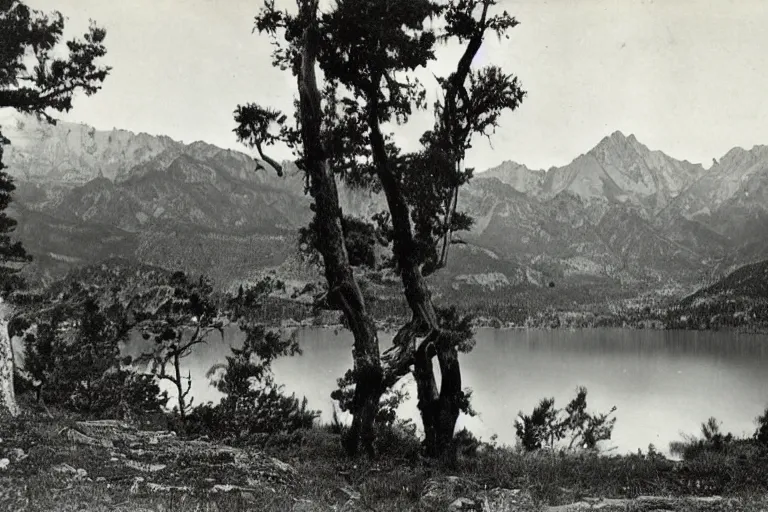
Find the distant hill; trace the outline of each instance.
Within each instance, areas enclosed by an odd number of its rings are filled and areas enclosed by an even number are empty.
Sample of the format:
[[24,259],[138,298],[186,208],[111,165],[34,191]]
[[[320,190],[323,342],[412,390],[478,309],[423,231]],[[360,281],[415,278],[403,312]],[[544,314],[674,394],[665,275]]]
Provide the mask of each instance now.
[[768,327],[768,259],[760,262],[740,267],[715,283],[701,289],[680,301],[672,310],[670,321],[672,326],[708,328],[738,326]]
[[[533,303],[546,296],[549,282],[556,283],[560,295],[584,303],[665,289],[693,290],[703,282],[739,266],[768,258],[768,152],[762,145],[749,150],[734,148],[709,169],[648,149],[633,136],[614,132],[566,166],[537,171],[511,161],[479,174],[460,193],[459,208],[476,219],[470,232],[456,234],[466,244],[454,246],[448,267],[432,278],[438,296],[459,298],[493,293]],[[99,131],[85,125],[62,123],[52,126],[24,117],[2,115],[0,123],[12,143],[4,158],[18,185],[11,213],[19,220],[18,235],[36,259],[25,271],[33,282],[46,285],[63,277],[69,270],[117,257],[162,268],[209,275],[220,289],[231,289],[271,271],[300,287],[323,278],[319,272],[296,265],[297,229],[306,225],[311,216],[302,173],[289,163],[283,178],[249,155],[199,142],[187,144],[164,137],[119,130]],[[383,197],[339,185],[343,213],[365,219],[387,207]]]

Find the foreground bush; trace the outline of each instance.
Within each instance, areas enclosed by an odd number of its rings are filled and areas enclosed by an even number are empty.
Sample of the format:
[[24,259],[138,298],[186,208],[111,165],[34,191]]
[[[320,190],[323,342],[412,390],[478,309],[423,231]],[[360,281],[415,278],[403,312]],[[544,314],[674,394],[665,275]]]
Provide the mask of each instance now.
[[319,412],[308,409],[306,398],[300,400],[294,395],[285,395],[282,386],[276,384],[271,372],[271,363],[276,357],[298,353],[299,349],[294,339],[283,340],[276,333],[268,332],[261,325],[248,330],[243,349],[232,348],[226,363],[212,367],[208,374],[213,384],[224,396],[219,404],[205,404],[194,408],[186,418],[183,428],[186,435],[206,435],[215,439],[225,439],[229,442],[245,443],[264,434],[282,433],[311,428]]
[[167,401],[167,394],[163,394],[152,376],[140,375],[126,368],[120,358],[119,343],[127,338],[129,330],[120,306],[115,306],[102,310],[91,297],[84,301],[75,322],[65,320],[63,312],[55,313],[37,325],[35,332],[27,333],[24,338],[24,354],[25,384],[20,388],[33,390],[36,403],[53,406],[89,417],[102,418],[124,418],[143,414],[160,412]]
[[577,389],[577,396],[563,409],[556,409],[554,398],[543,399],[530,415],[519,414],[516,424],[516,434],[526,452],[546,448],[552,449],[562,445],[563,440],[568,443],[564,446],[567,450],[578,449],[595,449],[599,441],[610,440],[616,419],[610,417],[616,409],[615,405],[607,414],[594,414],[587,412],[587,390],[584,386]]

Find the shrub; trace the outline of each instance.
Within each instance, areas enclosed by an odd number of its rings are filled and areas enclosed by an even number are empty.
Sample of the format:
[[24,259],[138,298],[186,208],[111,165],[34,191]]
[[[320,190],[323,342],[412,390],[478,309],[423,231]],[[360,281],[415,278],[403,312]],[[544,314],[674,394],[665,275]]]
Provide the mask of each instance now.
[[721,423],[715,417],[710,417],[707,421],[701,424],[702,440],[691,435],[683,435],[683,440],[670,443],[670,452],[674,455],[680,456],[686,460],[692,460],[706,453],[716,453],[725,452],[735,441],[734,437],[731,433],[723,434],[721,430]]
[[529,416],[519,413],[516,423],[516,434],[523,448],[527,451],[532,451],[544,448],[556,448],[561,441],[567,441],[566,449],[595,449],[599,441],[610,440],[616,419],[610,417],[616,409],[615,405],[607,414],[592,414],[587,412],[587,389],[580,386],[577,390],[577,396],[563,409],[556,409],[554,398],[542,399]]
[[97,382],[93,400],[87,408],[82,408],[82,410],[100,418],[133,418],[162,412],[168,398],[167,393],[161,393],[158,385],[153,375],[139,374],[129,370],[120,368],[115,368],[106,372]]
[[760,416],[757,419],[758,428],[757,429],[754,436],[755,440],[762,446],[768,447],[768,408],[766,408],[765,412]]
[[242,349],[232,348],[232,355],[227,357],[226,364],[215,365],[207,373],[213,384],[224,396],[219,404],[204,404],[193,409],[187,418],[185,430],[187,434],[207,435],[213,438],[226,439],[232,442],[246,442],[261,435],[290,432],[311,427],[319,412],[308,409],[306,398],[300,400],[294,395],[285,395],[282,386],[276,384],[271,373],[271,362],[278,356],[296,354],[299,350],[294,338],[286,340],[260,326],[249,329]]
[[119,343],[127,336],[128,328],[121,310],[117,305],[102,311],[91,297],[84,301],[76,322],[67,319],[63,309],[57,310],[47,319],[37,324],[36,332],[26,334],[24,338],[25,369],[29,376],[27,380],[34,391],[36,401],[58,406],[68,410],[95,417],[125,417],[143,413],[160,411],[167,401],[167,395],[161,393],[153,377],[140,375],[122,367],[119,355]]

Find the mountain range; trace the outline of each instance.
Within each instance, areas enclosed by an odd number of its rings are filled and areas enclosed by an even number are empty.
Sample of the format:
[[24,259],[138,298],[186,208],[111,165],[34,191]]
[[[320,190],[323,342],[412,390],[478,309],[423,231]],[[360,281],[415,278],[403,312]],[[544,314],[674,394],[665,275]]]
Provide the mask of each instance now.
[[[768,258],[768,146],[730,150],[708,169],[647,148],[633,136],[615,132],[565,166],[538,171],[510,161],[476,175],[460,194],[459,207],[476,219],[471,231],[456,235],[466,244],[454,245],[448,267],[432,278],[440,294],[449,295],[463,289],[489,291],[512,300],[552,286],[585,291],[584,300],[595,300],[595,290],[621,297],[652,290],[682,294],[748,263]],[[74,268],[116,256],[169,269],[208,274],[218,286],[230,289],[272,270],[299,283],[320,278],[316,270],[298,261],[296,231],[311,219],[302,173],[290,165],[282,178],[246,154],[199,142],[186,144],[164,137],[118,130],[100,131],[86,125],[63,123],[52,126],[31,118],[5,115],[0,121],[4,133],[12,142],[4,157],[17,186],[11,213],[19,222],[17,234],[36,259],[26,270],[31,280],[47,284]],[[385,207],[382,197],[340,185],[340,196],[344,213],[366,218]],[[562,294],[579,303],[579,294]]]

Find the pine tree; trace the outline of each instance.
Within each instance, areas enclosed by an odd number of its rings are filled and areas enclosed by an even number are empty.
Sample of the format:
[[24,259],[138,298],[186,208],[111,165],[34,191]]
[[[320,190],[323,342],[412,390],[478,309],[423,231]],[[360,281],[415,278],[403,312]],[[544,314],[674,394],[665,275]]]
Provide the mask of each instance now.
[[[192,388],[191,374],[184,375],[181,368],[182,360],[191,354],[196,346],[207,343],[210,334],[217,330],[223,337],[224,318],[219,310],[210,281],[202,275],[197,282],[190,281],[184,273],[179,271],[174,273],[171,279],[174,289],[173,298],[149,318],[139,323],[137,327],[144,338],[153,342],[153,349],[139,358],[138,362],[151,362],[152,373],[160,380],[167,380],[176,387],[177,409],[182,423],[193,406],[193,397],[188,398]],[[242,288],[238,298],[242,298]]]
[[[470,350],[472,343],[467,319],[458,319],[435,308],[425,277],[445,265],[452,232],[469,228],[472,220],[457,209],[458,189],[471,178],[472,170],[464,167],[464,157],[474,135],[490,136],[503,112],[517,109],[525,94],[515,77],[493,66],[474,71],[471,65],[487,34],[505,35],[518,22],[506,12],[490,15],[496,0],[338,0],[331,9],[320,11],[317,0],[297,0],[298,15],[276,9],[274,0],[266,0],[256,20],[256,30],[270,34],[277,50],[273,54],[275,66],[294,71],[299,94],[295,128],[288,126],[282,113],[252,103],[236,109],[238,139],[256,148],[264,159],[263,147],[281,139],[297,152],[299,168],[306,173],[315,215],[310,228],[325,269],[329,303],[342,310],[354,337],[354,367],[347,380],[354,382],[353,421],[347,447],[352,454],[361,446],[369,453],[373,453],[373,425],[381,394],[414,368],[428,454],[438,456],[449,455],[457,417],[468,402],[462,389],[458,352]],[[387,202],[383,230],[392,244],[393,263],[400,276],[412,318],[395,336],[392,348],[380,355],[377,336],[364,298],[352,272],[348,236],[338,198],[335,175],[351,184],[383,192]],[[436,126],[421,137],[423,151],[404,155],[385,126],[405,123],[415,109],[426,108],[426,92],[412,73],[435,59],[436,43],[454,39],[465,47],[453,74],[438,79],[443,98],[434,105]],[[432,361],[437,356],[442,381],[438,389]],[[438,33],[428,21],[441,16],[444,27]],[[322,69],[324,83],[319,85],[315,67]],[[269,131],[274,125],[282,125],[279,136]]]
[[[50,112],[70,111],[75,92],[82,91],[90,96],[99,90],[110,69],[97,63],[107,52],[103,43],[107,32],[93,24],[83,37],[66,41],[66,51],[60,51],[64,28],[64,16],[58,12],[47,14],[30,8],[21,0],[0,0],[0,108],[10,108],[20,113],[34,115],[55,124],[55,119]],[[11,143],[3,134],[0,126],[0,289],[3,293],[0,297],[0,414],[18,414],[13,387],[13,354],[7,327],[11,309],[6,300],[10,291],[19,286],[18,269],[30,259],[21,244],[10,239],[17,222],[6,214],[14,187],[12,179],[4,170],[3,157],[3,146]]]

